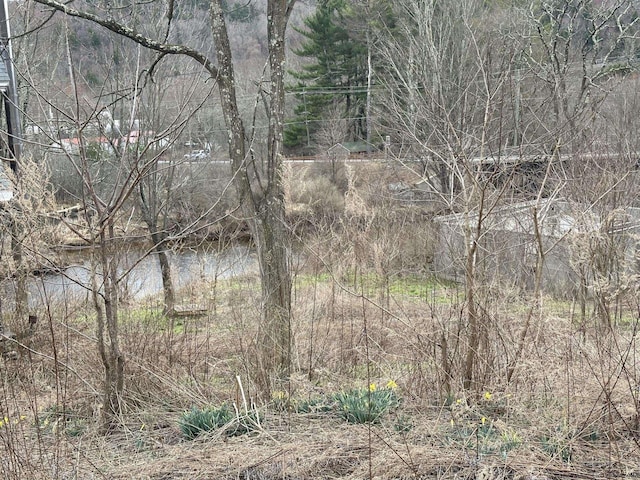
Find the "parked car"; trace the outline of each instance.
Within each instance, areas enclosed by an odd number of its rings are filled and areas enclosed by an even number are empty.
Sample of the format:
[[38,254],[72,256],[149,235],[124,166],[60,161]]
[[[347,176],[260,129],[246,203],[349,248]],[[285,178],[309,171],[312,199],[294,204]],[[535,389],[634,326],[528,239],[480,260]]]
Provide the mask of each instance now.
[[191,152],[184,155],[184,158],[191,161],[202,160],[209,158],[209,154],[207,151],[203,150],[195,150]]

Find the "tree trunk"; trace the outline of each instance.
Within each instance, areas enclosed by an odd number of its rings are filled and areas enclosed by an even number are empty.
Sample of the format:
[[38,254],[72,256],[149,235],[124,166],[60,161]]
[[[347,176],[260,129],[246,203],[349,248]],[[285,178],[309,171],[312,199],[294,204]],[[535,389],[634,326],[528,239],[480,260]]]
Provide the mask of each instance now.
[[163,307],[163,315],[169,315],[175,310],[175,296],[173,283],[171,275],[171,267],[169,258],[166,252],[164,239],[159,239],[153,238],[159,236],[165,236],[156,234],[151,236],[154,243],[154,251],[158,256],[161,272],[164,302]]
[[[101,421],[104,429],[108,430],[114,425],[121,411],[121,397],[124,387],[124,356],[120,350],[118,336],[118,307],[117,272],[115,257],[108,249],[114,239],[113,223],[109,220],[109,224],[102,229],[96,245],[98,257],[92,261],[92,295],[97,318],[97,330],[98,350],[103,363],[105,378],[103,389],[103,405]],[[97,268],[99,264],[102,276],[102,291],[100,291]]]
[[262,298],[262,323],[259,336],[258,358],[260,370],[258,379],[261,387],[265,392],[274,387],[282,388],[282,383],[287,381],[290,371],[292,345],[291,330],[291,281],[289,263],[288,233],[284,221],[284,207],[283,200],[275,200],[265,205],[258,215],[256,232],[261,274]]
[[19,321],[26,320],[28,311],[27,270],[24,262],[23,247],[20,233],[21,227],[17,219],[13,219],[10,226],[11,232],[11,243],[12,253],[15,269],[15,318]]
[[[464,367],[463,380],[463,386],[466,391],[473,387],[474,371],[479,354],[480,342],[483,327],[478,309],[476,294],[479,286],[477,271],[479,243],[482,235],[484,209],[484,189],[479,192],[477,219],[475,225],[465,225],[466,254],[465,263],[465,291],[469,334],[469,338]],[[473,188],[469,198],[474,198]],[[467,183],[472,184],[470,177]]]
[[465,278],[465,290],[467,309],[469,334],[469,338],[464,368],[463,381],[463,386],[465,390],[469,390],[472,386],[474,370],[478,353],[480,333],[480,328],[475,296],[476,288],[476,274],[475,269],[477,245],[475,239],[472,240],[473,244],[467,253],[466,259]]
[[252,183],[247,166],[252,159],[247,155],[245,132],[236,102],[235,80],[231,52],[221,2],[217,0],[211,3],[211,21],[219,69],[218,80],[223,111],[229,134],[229,153],[231,158],[235,184],[258,251],[262,292],[262,317],[259,335],[257,380],[264,395],[268,395],[272,388],[288,378],[290,366],[292,344],[291,331],[291,279],[289,263],[289,233],[285,220],[282,155],[284,118],[284,77],[285,45],[284,38],[288,17],[294,1],[272,0],[268,1],[268,37],[271,87],[269,101],[269,131],[267,140],[266,181],[264,185],[256,185]]
[[157,215],[149,203],[154,203],[150,196],[145,195],[144,187],[141,182],[139,189],[139,198],[143,219],[147,226],[153,245],[153,252],[157,254],[160,266],[163,289],[163,315],[171,314],[174,310],[175,304],[175,292],[171,274],[171,267],[168,256],[165,249],[167,235],[165,230],[158,228]]
[[166,240],[167,234],[163,231],[158,231],[157,227],[154,222],[145,222],[150,230],[150,234],[153,244],[153,252],[157,254],[160,267],[163,289],[163,315],[169,315],[174,311],[175,305],[175,291],[172,278],[170,261],[166,251]]

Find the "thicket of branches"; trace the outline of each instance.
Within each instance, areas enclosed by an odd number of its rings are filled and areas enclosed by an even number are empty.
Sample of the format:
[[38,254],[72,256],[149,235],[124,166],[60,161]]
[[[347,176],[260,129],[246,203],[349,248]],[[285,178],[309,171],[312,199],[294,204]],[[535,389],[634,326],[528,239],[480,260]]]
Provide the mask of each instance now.
[[[635,362],[638,321],[637,100],[638,13],[636,1],[538,1],[488,2],[479,0],[320,1],[315,15],[301,25],[295,49],[309,64],[285,63],[285,31],[295,2],[154,2],[146,6],[37,0],[13,6],[24,31],[17,61],[25,126],[32,127],[27,148],[37,165],[25,162],[15,202],[2,210],[4,225],[19,220],[28,264],[56,266],[56,257],[48,248],[62,228],[89,249],[85,303],[31,305],[40,320],[38,332],[26,332],[24,314],[12,315],[10,302],[2,302],[0,316],[19,334],[11,349],[20,354],[16,364],[4,359],[3,393],[11,419],[28,404],[37,429],[42,429],[42,400],[57,410],[47,416],[102,431],[126,431],[150,410],[177,410],[226,400],[240,406],[242,394],[289,415],[295,401],[326,389],[373,383],[386,376],[398,379],[423,428],[432,421],[442,429],[441,412],[451,412],[451,429],[463,417],[487,410],[505,436],[543,403],[549,423],[526,432],[535,442],[567,441],[570,452],[593,428],[608,445],[609,473],[625,462],[622,450],[638,444],[640,376]],[[227,282],[218,268],[187,289],[177,289],[171,257],[188,240],[216,237],[221,253],[234,234],[249,237],[257,252],[257,283],[251,274]],[[129,273],[146,254],[158,259],[163,285],[162,299],[131,306],[126,297]],[[4,471],[15,476],[30,462],[28,436],[1,437],[14,451]],[[328,152],[336,143],[368,141],[372,163],[349,162]],[[293,147],[308,146],[320,154],[315,164],[285,163],[285,130]],[[204,318],[179,320],[171,315],[182,302],[206,311]],[[51,201],[53,191],[61,202],[80,205],[79,218],[69,218]],[[145,238],[144,248],[131,263],[126,245],[135,234]],[[55,386],[56,400],[38,394],[35,381]],[[477,477],[481,428],[476,425],[467,438],[475,441]],[[58,224],[50,239],[43,229],[45,212]],[[18,394],[12,388],[17,377],[34,388]],[[419,430],[403,447],[415,448],[426,432]],[[554,446],[553,460],[566,461],[564,446]],[[4,235],[1,254],[10,259],[10,238]],[[41,375],[23,373],[38,358]],[[417,477],[420,467],[404,460],[405,466]],[[18,267],[4,261],[3,276]],[[491,391],[505,401],[494,408]],[[369,436],[369,477],[374,461]],[[63,463],[64,453],[55,452],[56,467]],[[286,92],[286,78],[299,85]],[[57,185],[48,187],[47,168]],[[298,71],[287,78],[288,64]]]

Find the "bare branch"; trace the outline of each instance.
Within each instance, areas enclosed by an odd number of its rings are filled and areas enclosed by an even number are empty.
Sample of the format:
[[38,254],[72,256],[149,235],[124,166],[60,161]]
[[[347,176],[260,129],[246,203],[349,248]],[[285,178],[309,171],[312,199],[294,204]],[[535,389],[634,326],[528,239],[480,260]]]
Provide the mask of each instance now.
[[161,42],[145,36],[133,29],[111,19],[105,19],[91,13],[74,9],[65,4],[52,0],[34,0],[35,2],[49,7],[70,16],[86,20],[99,25],[115,33],[125,37],[145,47],[163,54],[178,55],[183,55],[191,58],[200,64],[210,73],[213,78],[217,80],[218,76],[218,69],[209,58],[201,52],[186,46]]

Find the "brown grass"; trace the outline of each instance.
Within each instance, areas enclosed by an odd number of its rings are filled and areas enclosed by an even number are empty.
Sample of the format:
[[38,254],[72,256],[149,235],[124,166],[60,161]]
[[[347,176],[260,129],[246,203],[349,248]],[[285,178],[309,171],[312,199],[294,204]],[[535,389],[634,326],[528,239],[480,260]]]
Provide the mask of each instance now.
[[[136,306],[122,312],[122,343],[126,356],[126,391],[119,428],[103,436],[98,430],[102,368],[94,347],[91,315],[62,309],[43,316],[38,333],[24,340],[18,360],[1,360],[2,415],[11,420],[0,429],[0,441],[5,448],[0,460],[2,478],[163,479],[354,479],[451,478],[518,479],[640,478],[637,349],[634,325],[619,326],[612,332],[578,328],[571,320],[572,305],[551,301],[537,322],[513,382],[505,384],[508,359],[514,352],[526,302],[515,295],[507,301],[487,301],[485,315],[487,339],[477,374],[482,380],[472,392],[444,392],[440,342],[447,337],[454,373],[462,365],[454,349],[462,304],[454,290],[424,282],[416,294],[414,277],[390,295],[380,295],[380,281],[368,285],[354,278],[299,276],[295,292],[295,370],[287,396],[296,401],[394,379],[403,403],[379,425],[350,425],[330,413],[306,414],[277,410],[269,400],[257,398],[251,385],[252,357],[256,335],[258,286],[254,278],[240,279],[215,286],[209,284],[192,292],[190,300],[210,307],[206,317],[169,321],[152,313],[157,306]],[[186,408],[239,402],[236,374],[265,418],[261,432],[232,438],[213,433],[188,442],[181,435],[176,421]],[[398,432],[396,426],[404,422],[413,425],[409,432]],[[516,439],[511,449],[506,448],[509,439]]]

